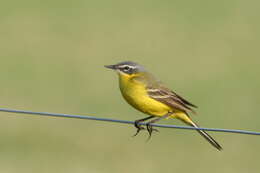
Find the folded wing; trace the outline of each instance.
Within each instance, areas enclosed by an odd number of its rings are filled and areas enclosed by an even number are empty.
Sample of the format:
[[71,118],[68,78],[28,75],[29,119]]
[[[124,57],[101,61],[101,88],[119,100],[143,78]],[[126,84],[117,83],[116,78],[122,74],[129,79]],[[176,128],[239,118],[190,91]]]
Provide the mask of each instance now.
[[197,106],[196,106],[185,99],[174,92],[163,86],[151,87],[153,86],[148,86],[147,89],[148,95],[152,98],[165,104],[175,109],[182,111],[186,113],[190,112],[195,113],[195,111],[191,108],[197,108]]

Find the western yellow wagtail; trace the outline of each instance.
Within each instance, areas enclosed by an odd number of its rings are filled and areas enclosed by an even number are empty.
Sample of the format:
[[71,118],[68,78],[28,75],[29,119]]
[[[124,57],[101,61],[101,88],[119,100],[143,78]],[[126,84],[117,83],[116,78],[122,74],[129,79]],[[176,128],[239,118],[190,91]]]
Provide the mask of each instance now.
[[[185,123],[189,125],[195,127],[199,127],[191,119],[188,113],[196,113],[192,108],[198,108],[196,106],[177,94],[166,87],[142,66],[134,62],[128,61],[112,65],[108,65],[104,67],[115,70],[119,76],[119,83],[121,92],[125,100],[131,105],[138,110],[151,116],[141,119],[135,121],[135,126],[137,130],[135,137],[140,131],[146,129],[140,125],[140,123],[150,119],[155,118],[146,124],[146,128],[149,133],[149,139],[151,136],[152,132],[157,130],[152,127],[151,124],[165,118],[176,118],[181,120]],[[197,130],[209,143],[219,150],[223,148],[208,134],[202,130]]]

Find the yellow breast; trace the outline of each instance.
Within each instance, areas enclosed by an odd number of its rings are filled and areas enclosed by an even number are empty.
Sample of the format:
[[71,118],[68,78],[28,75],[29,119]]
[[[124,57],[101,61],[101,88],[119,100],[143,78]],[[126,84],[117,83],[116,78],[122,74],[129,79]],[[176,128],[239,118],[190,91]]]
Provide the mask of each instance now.
[[135,77],[122,74],[119,75],[119,79],[120,89],[122,94],[126,101],[135,108],[140,111],[147,114],[157,116],[162,116],[166,114],[172,110],[170,107],[164,104],[149,97],[147,93],[145,84],[142,82],[134,79],[134,78]]

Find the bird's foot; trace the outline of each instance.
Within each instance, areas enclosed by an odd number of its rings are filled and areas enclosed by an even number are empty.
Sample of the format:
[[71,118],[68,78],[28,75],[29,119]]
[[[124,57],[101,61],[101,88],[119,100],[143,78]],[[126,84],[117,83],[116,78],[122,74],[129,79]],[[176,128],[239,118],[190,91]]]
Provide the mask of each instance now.
[[132,136],[134,137],[138,135],[141,130],[145,130],[145,128],[140,126],[139,128],[138,126],[136,133]]
[[146,125],[148,133],[149,133],[149,137],[148,137],[147,141],[149,141],[151,137],[153,132],[158,132],[160,131],[152,127],[151,123],[147,123]]
[[135,134],[132,136],[134,137],[138,135],[141,130],[145,130],[146,129],[139,124],[140,123],[137,119],[137,122],[136,120],[134,124],[137,130]]

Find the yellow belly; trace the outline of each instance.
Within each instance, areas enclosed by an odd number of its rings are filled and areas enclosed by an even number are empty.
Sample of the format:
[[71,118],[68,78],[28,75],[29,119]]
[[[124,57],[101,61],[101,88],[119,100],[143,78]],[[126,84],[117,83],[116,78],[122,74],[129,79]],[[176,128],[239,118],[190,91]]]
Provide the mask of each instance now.
[[172,109],[168,106],[164,104],[149,97],[146,91],[144,84],[143,84],[139,82],[128,79],[120,79],[120,89],[123,96],[128,103],[138,110],[144,113],[151,115],[157,116],[161,116],[165,115],[169,112],[172,112]]

